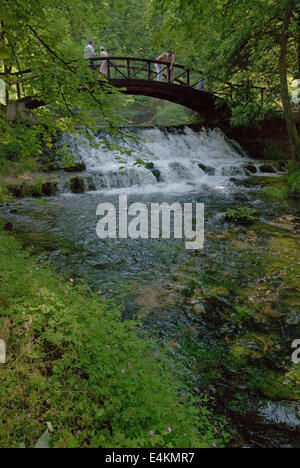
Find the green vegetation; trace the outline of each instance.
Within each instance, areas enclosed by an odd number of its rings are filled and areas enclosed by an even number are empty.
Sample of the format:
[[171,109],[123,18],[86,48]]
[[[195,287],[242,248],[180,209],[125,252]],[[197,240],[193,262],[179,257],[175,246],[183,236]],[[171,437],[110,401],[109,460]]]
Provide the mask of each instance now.
[[113,303],[100,298],[83,284],[74,285],[74,281],[58,277],[48,268],[34,261],[27,252],[22,252],[13,236],[0,234],[0,271],[1,283],[6,285],[0,289],[0,338],[6,340],[8,355],[7,365],[1,368],[0,380],[1,416],[0,444],[4,447],[17,447],[21,442],[31,448],[47,428],[46,422],[50,422],[54,429],[50,439],[53,447],[210,447],[214,443],[222,446],[222,441],[216,433],[205,406],[196,408],[184,385],[179,380],[173,365],[154,341],[138,335],[139,323],[131,321],[121,321],[120,314]]
[[289,197],[293,199],[298,200],[300,199],[300,169],[298,169],[292,173],[291,174],[288,179],[288,189]]
[[[86,131],[100,124],[110,127],[130,121],[135,124],[182,125],[191,119],[186,110],[170,103],[156,103],[145,97],[126,97],[109,87],[100,87],[83,56],[83,48],[92,37],[96,42],[96,55],[102,43],[111,55],[129,55],[154,58],[164,50],[172,48],[176,55],[176,61],[201,70],[209,90],[216,90],[226,99],[232,110],[232,124],[237,125],[256,126],[265,116],[277,115],[280,102],[286,118],[294,156],[298,156],[300,143],[293,115],[294,109],[288,94],[293,92],[292,81],[299,71],[297,58],[298,42],[297,26],[299,13],[295,6],[295,0],[286,0],[279,2],[256,0],[235,2],[215,1],[165,0],[112,0],[102,3],[100,9],[97,0],[78,1],[75,8],[72,0],[64,0],[58,4],[55,0],[43,3],[39,0],[18,0],[11,6],[8,0],[4,0],[0,12],[3,19],[0,30],[1,36],[0,60],[2,60],[2,78],[5,83],[8,102],[34,95],[37,100],[44,100],[47,106],[30,112],[30,124],[25,129],[18,125],[13,126],[6,121],[6,109],[3,105],[0,120],[5,151],[0,151],[1,158],[8,159],[11,147],[18,150],[19,157],[23,159],[27,155],[34,159],[52,145],[58,131]],[[281,157],[280,151],[270,141],[265,149],[265,157]],[[29,69],[33,71],[26,74],[26,81],[22,81],[16,73]],[[252,86],[265,87],[263,105],[260,90]],[[201,117],[195,116],[190,121],[201,122]],[[16,86],[19,81],[19,96]],[[19,38],[16,45],[15,34]]]
[[270,141],[266,141],[265,143],[264,141],[264,151],[263,155],[264,159],[269,160],[284,160],[285,155],[284,153],[278,146],[275,142]]
[[154,118],[155,123],[160,126],[178,126],[187,124],[189,116],[188,111],[184,107],[174,104],[170,103],[166,103],[158,108]]
[[269,198],[274,201],[285,201],[289,199],[296,201],[300,199],[300,169],[291,166],[289,177],[283,181],[273,180],[272,186],[266,187],[265,186],[264,191]]
[[[0,55],[1,78],[6,86],[6,92],[1,98],[1,103],[9,106],[1,105],[0,119],[1,141],[2,148],[1,157],[9,158],[10,149],[22,157],[36,157],[42,153],[45,146],[51,146],[56,137],[58,131],[86,131],[98,125],[98,116],[102,117],[108,126],[123,123],[116,110],[124,101],[115,90],[108,86],[101,88],[87,62],[83,57],[83,49],[90,37],[94,36],[100,24],[104,28],[108,16],[95,0],[80,0],[74,4],[72,0],[42,2],[37,0],[11,2],[4,0],[0,7],[1,26],[0,31],[1,42]],[[44,101],[46,105],[29,113],[26,118],[29,122],[27,127],[17,125],[23,117],[21,113],[9,119],[12,108],[8,105],[18,98],[25,98],[33,95],[36,100]],[[20,78],[17,73],[27,70],[31,70]],[[20,84],[18,96],[16,82]],[[14,40],[17,35],[18,41]]]
[[4,204],[9,201],[11,197],[6,187],[6,186],[1,183],[0,184],[0,206]]
[[[300,159],[300,139],[294,114],[295,106],[291,99],[292,92],[297,99],[297,90],[291,86],[293,80],[300,77],[299,60],[299,2],[295,0],[274,1],[270,0],[242,0],[236,1],[214,0],[209,1],[187,0],[152,0],[151,7],[154,22],[157,18],[157,14],[164,14],[161,34],[154,35],[157,44],[164,43],[175,50],[176,54],[203,71],[209,89],[225,93],[226,99],[232,110],[232,124],[251,126],[255,125],[267,115],[278,113],[278,105],[281,105],[286,121],[294,158]],[[252,87],[255,86],[265,88],[263,105],[261,91]]]
[[30,181],[26,181],[14,183],[6,183],[6,191],[16,198],[31,197],[35,197],[50,196],[56,194],[57,183],[52,181],[48,181],[43,177],[39,177],[34,180]]
[[246,207],[239,207],[241,208],[233,209],[228,209],[226,215],[226,219],[227,221],[237,223],[235,224],[249,225],[253,223],[257,220],[257,211],[254,209]]

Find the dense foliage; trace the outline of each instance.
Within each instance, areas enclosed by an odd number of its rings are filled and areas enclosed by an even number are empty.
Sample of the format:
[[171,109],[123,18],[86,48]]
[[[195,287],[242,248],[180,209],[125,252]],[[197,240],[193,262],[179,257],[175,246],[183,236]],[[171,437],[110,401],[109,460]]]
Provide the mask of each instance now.
[[[1,79],[6,83],[7,103],[13,100],[31,96],[47,105],[31,112],[31,121],[36,124],[30,127],[22,134],[17,135],[6,122],[6,106],[2,106],[1,121],[2,145],[8,145],[19,143],[22,156],[26,157],[28,152],[36,155],[41,149],[41,141],[49,146],[58,129],[72,131],[76,128],[92,128],[97,125],[100,116],[108,126],[121,123],[116,108],[118,101],[118,94],[110,86],[100,86],[87,61],[83,59],[83,49],[89,39],[98,29],[98,24],[103,23],[103,12],[97,8],[97,2],[91,0],[74,2],[70,0],[61,1],[51,0],[45,3],[39,0],[21,1],[4,0],[0,6],[0,16],[2,20],[0,30],[0,58],[2,62]],[[29,71],[26,75],[19,76],[19,72]],[[17,84],[20,90],[17,94]]]
[[[300,55],[300,36],[299,32],[300,12],[300,0],[213,0],[209,1],[179,0],[153,0],[152,5],[154,18],[158,11],[165,13],[162,33],[157,40],[168,40],[171,47],[185,60],[203,70],[210,89],[224,92],[233,109],[232,122],[239,125],[248,125],[260,120],[269,112],[283,109],[286,118],[290,138],[296,156],[300,159],[300,141],[293,115],[293,106],[289,95],[293,90],[291,86],[293,79],[299,75]],[[264,104],[262,107],[260,90],[253,88],[255,86],[265,88],[264,97]]]

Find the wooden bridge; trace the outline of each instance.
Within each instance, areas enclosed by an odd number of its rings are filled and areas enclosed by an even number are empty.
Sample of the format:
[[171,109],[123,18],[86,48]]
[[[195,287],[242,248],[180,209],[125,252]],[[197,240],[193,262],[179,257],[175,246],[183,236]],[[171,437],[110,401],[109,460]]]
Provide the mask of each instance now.
[[[242,86],[229,83],[225,84],[221,92],[214,91],[210,92],[201,88],[201,83],[205,78],[202,72],[196,70],[179,64],[175,64],[172,71],[170,69],[170,63],[160,61],[141,58],[127,57],[97,57],[90,59],[91,67],[99,76],[99,84],[104,86],[107,81],[117,88],[123,93],[133,95],[142,95],[169,101],[184,106],[205,116],[207,120],[212,120],[218,115],[219,118],[229,118],[227,105],[216,108],[215,104],[217,97],[223,97],[229,90],[231,94]],[[20,90],[21,83],[32,79],[25,76],[31,74],[31,70],[26,70],[15,73],[11,73],[11,77],[17,80],[15,83],[10,83],[17,87],[18,102],[28,109],[32,110],[45,105],[45,102],[29,97],[22,98]],[[105,60],[107,63],[107,74],[104,78],[100,71],[101,65]],[[261,94],[262,103],[263,105],[264,94],[265,88],[249,86]],[[159,74],[156,68],[157,63],[161,66],[161,71]],[[39,78],[35,75],[34,79]]]
[[[194,111],[200,112],[214,108],[215,96],[210,93],[200,89],[200,83],[204,78],[203,74],[200,72],[185,66],[175,64],[172,71],[170,69],[170,63],[141,58],[125,57],[111,57],[105,58],[97,57],[90,60],[94,67],[100,72],[101,65],[103,61],[107,61],[107,79],[116,88],[121,89],[123,93],[133,95],[142,95],[165,100],[182,105]],[[159,81],[159,74],[155,66],[157,64],[161,65],[161,81]]]

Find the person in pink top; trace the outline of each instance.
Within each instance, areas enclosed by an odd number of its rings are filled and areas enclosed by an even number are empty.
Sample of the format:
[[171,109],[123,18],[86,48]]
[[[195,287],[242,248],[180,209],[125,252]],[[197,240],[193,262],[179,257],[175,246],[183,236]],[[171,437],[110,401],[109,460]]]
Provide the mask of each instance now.
[[[107,77],[108,75],[108,62],[107,60],[103,60],[101,65],[100,72],[102,74]],[[104,47],[102,46],[101,45],[100,52],[100,56],[103,57],[108,57],[108,53],[106,52]]]

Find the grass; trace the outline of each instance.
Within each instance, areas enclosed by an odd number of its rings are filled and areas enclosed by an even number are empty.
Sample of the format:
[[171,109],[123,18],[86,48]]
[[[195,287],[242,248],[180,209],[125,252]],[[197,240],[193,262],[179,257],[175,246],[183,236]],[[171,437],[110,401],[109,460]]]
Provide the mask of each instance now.
[[264,188],[264,192],[271,201],[276,201],[283,202],[289,200],[293,200],[298,201],[300,198],[300,169],[296,167],[291,167],[290,172],[288,178],[283,180],[277,184],[276,183],[272,186]]
[[0,174],[6,176],[15,176],[22,175],[28,173],[37,172],[39,168],[37,163],[34,159],[30,158],[25,158],[25,159],[18,161],[13,162],[8,160],[3,159],[0,163]]
[[0,184],[0,206],[6,203],[10,200],[11,196],[8,191],[6,187],[6,186],[1,183]]
[[107,448],[156,447],[180,448],[222,446],[223,440],[216,433],[210,414],[204,405],[196,407],[195,402],[163,350],[150,338],[142,337],[139,323],[132,321],[123,321],[115,304],[101,298],[84,284],[75,285],[73,281],[56,275],[48,266],[39,263],[22,250],[12,235],[0,233],[0,339],[5,340],[7,347],[7,365],[1,365],[0,382],[0,447],[18,447],[20,443],[32,448],[50,423],[54,430],[51,435],[51,446],[56,447],[103,447]]

